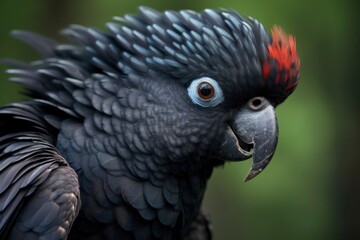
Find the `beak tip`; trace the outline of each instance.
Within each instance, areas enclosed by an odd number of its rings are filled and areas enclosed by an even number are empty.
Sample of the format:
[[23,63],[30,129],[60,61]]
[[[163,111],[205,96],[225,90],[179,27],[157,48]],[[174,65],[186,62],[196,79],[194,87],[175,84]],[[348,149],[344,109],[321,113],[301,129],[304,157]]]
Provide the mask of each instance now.
[[263,160],[257,162],[258,156],[254,156],[254,161],[252,166],[247,176],[245,177],[244,182],[248,182],[250,180],[254,178],[262,172],[267,166],[270,162],[274,154],[274,152],[272,152],[272,153],[266,156]]
[[244,182],[247,182],[254,178],[262,172],[264,170],[261,168],[259,169],[251,169],[247,176],[245,177]]

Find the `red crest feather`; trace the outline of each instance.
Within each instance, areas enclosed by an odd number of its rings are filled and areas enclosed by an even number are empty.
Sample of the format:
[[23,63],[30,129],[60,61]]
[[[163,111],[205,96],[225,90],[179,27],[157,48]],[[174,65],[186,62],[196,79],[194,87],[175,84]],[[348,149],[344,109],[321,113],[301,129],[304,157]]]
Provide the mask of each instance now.
[[281,28],[277,26],[274,26],[271,32],[272,36],[272,41],[267,47],[268,55],[269,59],[263,63],[262,68],[264,78],[268,79],[270,73],[273,67],[273,60],[276,60],[277,64],[277,70],[276,72],[275,83],[277,83],[281,80],[286,82],[287,85],[286,88],[287,89],[294,87],[297,83],[299,77],[300,71],[300,60],[298,54],[296,50],[296,42],[294,36],[287,36]]

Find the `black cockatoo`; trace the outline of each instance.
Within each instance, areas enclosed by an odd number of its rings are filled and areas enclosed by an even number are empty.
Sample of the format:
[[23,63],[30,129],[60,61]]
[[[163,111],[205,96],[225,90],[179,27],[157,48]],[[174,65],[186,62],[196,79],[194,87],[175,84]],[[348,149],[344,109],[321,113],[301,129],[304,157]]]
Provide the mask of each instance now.
[[294,90],[298,83],[300,62],[293,37],[286,35],[276,26],[269,35],[259,22],[251,18],[244,18],[234,11],[223,10],[185,11],[166,11],[162,13],[142,7],[137,15],[127,15],[107,24],[106,31],[74,25],[61,32],[71,40],[69,44],[62,44],[33,33],[14,31],[13,35],[31,45],[42,55],[42,59],[28,64],[17,61],[9,61],[11,80],[23,84],[26,92],[33,100],[11,104],[0,108],[0,239],[210,239],[211,235],[206,219],[201,212],[201,204],[206,186],[214,167],[222,165],[228,161],[239,161],[253,157],[253,163],[246,181],[256,176],[269,164],[277,145],[278,129],[274,108],[284,101]]

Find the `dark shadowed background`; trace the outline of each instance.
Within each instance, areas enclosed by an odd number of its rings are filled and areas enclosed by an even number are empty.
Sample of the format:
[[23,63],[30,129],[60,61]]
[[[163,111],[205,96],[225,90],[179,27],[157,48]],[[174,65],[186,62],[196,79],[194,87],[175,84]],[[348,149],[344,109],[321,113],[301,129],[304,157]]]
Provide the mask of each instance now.
[[[360,20],[358,1],[344,0],[271,0],[245,0],[241,1],[231,0],[187,0],[177,1],[133,0],[129,1],[121,0],[41,0],[35,1],[13,0],[0,0],[0,58],[14,58],[28,61],[38,59],[37,54],[24,44],[10,37],[9,32],[13,29],[30,30],[62,40],[58,34],[59,30],[73,23],[104,28],[105,22],[112,21],[112,16],[121,16],[126,13],[136,13],[138,5],[146,5],[158,10],[179,9],[230,8],[236,10],[245,16],[251,16],[260,20],[269,31],[274,24],[282,26],[285,31],[296,36],[298,49],[301,59],[301,82],[295,93],[282,105],[277,109],[280,131],[280,137],[277,151],[270,166],[255,179],[247,183],[242,182],[250,166],[250,161],[246,162],[228,164],[222,169],[217,169],[209,183],[204,205],[212,220],[216,240],[244,239],[248,240],[271,239],[313,240],[318,239],[360,239],[359,227],[360,223],[360,164],[358,152],[360,140],[360,91],[359,62]],[[20,87],[7,81],[5,66],[0,66],[0,105],[24,99],[19,93]]]

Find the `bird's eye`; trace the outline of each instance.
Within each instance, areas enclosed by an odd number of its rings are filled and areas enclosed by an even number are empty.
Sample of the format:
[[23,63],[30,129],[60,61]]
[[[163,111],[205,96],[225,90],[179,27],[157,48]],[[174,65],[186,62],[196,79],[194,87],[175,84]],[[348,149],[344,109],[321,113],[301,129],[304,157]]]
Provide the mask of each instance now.
[[207,77],[203,77],[192,81],[187,90],[189,96],[193,103],[194,103],[203,107],[213,107],[219,104],[224,101],[224,98],[222,90],[218,83],[213,79]]
[[206,100],[211,99],[215,94],[215,90],[213,86],[210,83],[206,82],[201,82],[197,87],[198,95],[201,99]]

